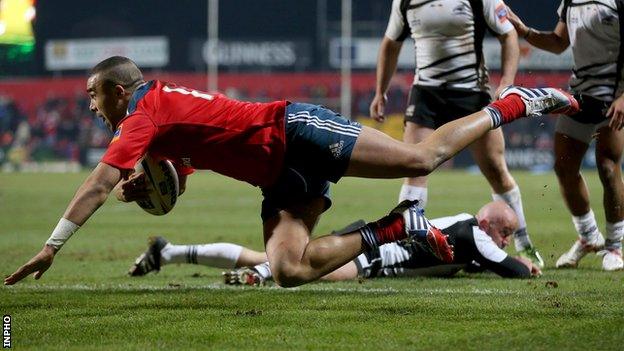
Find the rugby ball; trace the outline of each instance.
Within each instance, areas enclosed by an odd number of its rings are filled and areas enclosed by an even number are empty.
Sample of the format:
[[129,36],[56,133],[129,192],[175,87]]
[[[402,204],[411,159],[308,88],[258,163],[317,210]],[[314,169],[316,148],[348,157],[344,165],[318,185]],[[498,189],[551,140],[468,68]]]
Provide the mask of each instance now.
[[148,198],[136,202],[145,211],[153,215],[163,215],[171,211],[175,205],[179,192],[179,182],[177,173],[172,163],[168,160],[163,159],[158,160],[147,154],[138,161],[135,167],[135,172],[140,173],[145,173],[145,178],[150,190]]

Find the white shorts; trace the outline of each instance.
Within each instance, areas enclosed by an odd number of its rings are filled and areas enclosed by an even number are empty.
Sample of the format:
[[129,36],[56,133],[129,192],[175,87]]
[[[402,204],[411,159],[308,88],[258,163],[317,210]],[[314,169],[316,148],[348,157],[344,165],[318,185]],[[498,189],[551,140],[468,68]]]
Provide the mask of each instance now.
[[597,124],[591,124],[581,123],[576,121],[568,116],[562,115],[558,119],[556,125],[555,131],[587,144],[589,144],[597,130],[608,125],[609,121],[608,119],[601,122]]

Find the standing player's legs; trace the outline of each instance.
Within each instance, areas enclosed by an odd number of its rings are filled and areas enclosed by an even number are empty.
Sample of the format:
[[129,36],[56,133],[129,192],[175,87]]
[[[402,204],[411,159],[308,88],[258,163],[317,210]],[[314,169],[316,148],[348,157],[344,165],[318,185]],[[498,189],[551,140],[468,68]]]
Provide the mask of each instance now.
[[[427,181],[426,175],[421,177],[409,177],[405,179],[400,191],[398,203],[405,200],[418,200],[421,207],[425,209],[428,200]],[[415,144],[421,141],[433,133],[433,129],[418,124],[410,121],[406,121],[403,136],[403,142],[411,144]]]
[[480,169],[492,188],[494,192],[492,196],[494,200],[501,200],[505,202],[513,209],[517,216],[519,221],[519,225],[518,229],[514,235],[515,249],[522,256],[526,257],[543,269],[544,264],[543,260],[538,252],[533,246],[528,234],[526,220],[524,214],[520,190],[517,184],[508,169],[504,156],[505,145],[503,133],[501,129],[496,129],[487,133],[472,144],[470,148],[473,157]]
[[590,206],[589,193],[586,183],[580,172],[582,161],[595,129],[594,125],[580,123],[566,116],[562,116],[558,118],[555,136],[555,162],[554,166],[563,199],[571,214],[573,223],[577,232],[578,238],[571,248],[557,260],[556,267],[561,268],[576,267],[578,263],[587,253],[599,250],[604,244],[604,239],[599,229],[593,212]]
[[560,132],[556,132],[554,139],[555,162],[554,167],[558,180],[563,198],[571,214],[576,217],[583,216],[591,211],[588,188],[580,171],[581,164],[589,145]]
[[518,186],[508,170],[504,157],[504,137],[501,129],[496,129],[489,132],[474,142],[469,148],[474,159],[486,179],[490,185],[495,194],[501,194],[507,192]]
[[608,127],[602,127],[598,132],[596,147],[596,156],[598,171],[603,188],[603,201],[606,219],[606,233],[607,237],[603,254],[603,269],[610,271],[624,268],[624,262],[622,259],[622,238],[624,235],[624,183],[622,180],[621,163],[624,146],[624,131],[616,131]]

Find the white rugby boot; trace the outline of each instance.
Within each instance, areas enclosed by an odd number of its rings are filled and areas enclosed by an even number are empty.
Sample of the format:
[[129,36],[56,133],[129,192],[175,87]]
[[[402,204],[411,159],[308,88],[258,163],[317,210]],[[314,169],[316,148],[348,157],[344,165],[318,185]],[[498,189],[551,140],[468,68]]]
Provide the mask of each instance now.
[[608,271],[613,271],[620,270],[624,268],[624,261],[622,257],[622,253],[621,249],[606,249],[599,252],[598,254],[603,256],[602,266],[603,270]]
[[526,108],[526,115],[530,117],[539,116],[547,114],[561,114],[572,115],[578,113],[580,109],[578,101],[573,96],[562,90],[554,88],[528,88],[516,86],[509,86],[502,91],[500,95],[500,99],[513,94],[518,95],[524,103]]
[[575,268],[578,266],[578,262],[586,255],[591,252],[596,252],[604,248],[605,240],[602,234],[599,232],[589,240],[584,239],[579,237],[573,245],[570,250],[565,253],[557,260],[556,265],[557,268]]

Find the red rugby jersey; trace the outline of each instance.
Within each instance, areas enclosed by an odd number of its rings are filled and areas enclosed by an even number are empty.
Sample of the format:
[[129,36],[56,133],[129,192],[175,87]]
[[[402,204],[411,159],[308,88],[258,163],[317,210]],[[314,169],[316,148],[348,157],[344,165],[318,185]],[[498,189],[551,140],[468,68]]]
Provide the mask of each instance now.
[[210,94],[160,81],[151,81],[137,89],[130,102],[127,116],[118,123],[114,137],[101,161],[122,170],[132,170],[136,162],[146,153],[171,160],[183,174],[189,174],[194,169],[207,169],[258,186],[272,185],[276,180],[283,164],[285,146],[284,117],[286,101],[263,103],[244,102],[231,99],[221,94]]

